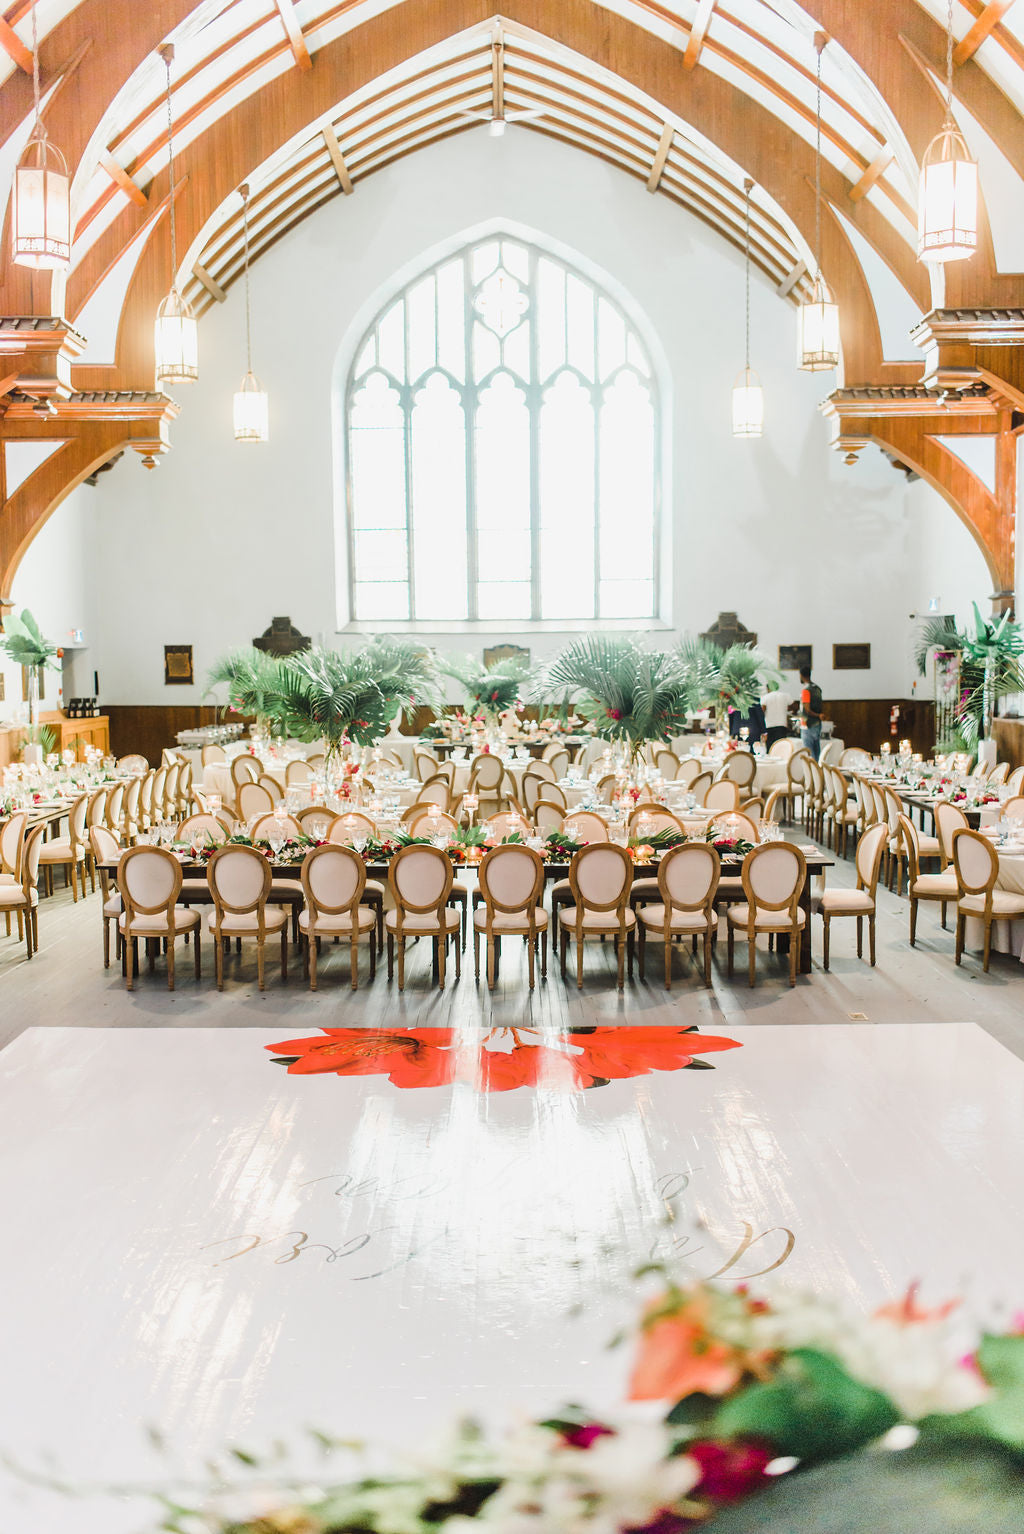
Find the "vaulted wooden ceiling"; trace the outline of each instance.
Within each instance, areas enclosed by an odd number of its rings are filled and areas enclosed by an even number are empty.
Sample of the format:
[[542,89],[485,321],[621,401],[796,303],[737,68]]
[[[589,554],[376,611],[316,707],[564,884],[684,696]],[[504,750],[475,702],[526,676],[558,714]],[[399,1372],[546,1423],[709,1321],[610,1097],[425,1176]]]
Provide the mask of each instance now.
[[[488,132],[481,118],[505,117],[509,133],[547,135],[605,160],[742,247],[744,180],[752,177],[753,258],[784,296],[799,299],[815,261],[816,34],[822,34],[822,268],[840,300],[843,330],[842,386],[834,400],[839,441],[857,448],[853,416],[875,410],[924,415],[940,393],[976,416],[979,389],[993,414],[1024,408],[1024,380],[1007,329],[974,323],[974,340],[923,325],[921,363],[886,360],[876,306],[878,271],[895,277],[922,316],[1024,310],[1024,274],[1001,268],[1000,232],[983,212],[980,250],[944,273],[915,260],[918,163],[942,120],[946,0],[503,0],[414,0],[35,0],[47,129],[73,170],[74,255],[68,279],[26,273],[2,256],[3,315],[65,317],[83,336],[65,336],[58,365],[47,371],[38,337],[33,371],[13,360],[3,384],[9,415],[93,391],[144,394],[152,385],[152,313],[169,285],[167,123],[160,43],[174,42],[173,94],[179,283],[200,314],[228,294],[241,269],[240,185],[249,183],[253,256],[258,256],[334,197],[356,196],[365,177],[450,135]],[[983,144],[982,186],[1001,213],[1008,186],[1024,188],[1024,0],[954,0],[954,105],[964,130]],[[31,0],[16,0],[0,14],[0,134],[8,178],[31,122]],[[91,334],[102,311],[110,336],[105,354]]]

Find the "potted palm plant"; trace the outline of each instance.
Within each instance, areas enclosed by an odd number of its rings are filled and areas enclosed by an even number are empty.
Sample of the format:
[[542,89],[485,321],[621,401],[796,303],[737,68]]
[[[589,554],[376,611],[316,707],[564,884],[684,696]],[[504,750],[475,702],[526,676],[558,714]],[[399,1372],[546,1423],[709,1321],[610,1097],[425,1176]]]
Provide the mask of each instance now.
[[684,636],[677,646],[676,655],[702,699],[700,707],[714,705],[720,715],[733,707],[745,715],[758,701],[768,681],[781,679],[781,674],[765,653],[749,645],[738,643],[723,649],[707,639]]
[[951,617],[942,617],[924,624],[917,637],[916,658],[919,672],[924,675],[930,655],[937,651],[941,654],[959,656],[960,693],[952,714],[957,737],[935,742],[940,749],[958,748],[983,751],[983,743],[992,736],[992,722],[999,699],[1007,695],[1024,691],[1024,627],[1012,621],[1008,611],[992,622],[983,618],[977,603],[973,603],[973,629],[959,630]]
[[438,657],[437,668],[443,674],[459,682],[465,691],[470,715],[492,725],[496,724],[500,715],[517,705],[528,686],[530,674],[528,666],[521,660],[512,659],[500,661],[488,667],[471,655]]
[[206,678],[206,696],[218,685],[226,684],[227,694],[224,710],[254,716],[258,729],[270,733],[279,732],[283,725],[284,709],[282,694],[290,657],[278,657],[252,647],[241,647],[229,652],[214,663]]
[[4,621],[4,632],[0,639],[0,646],[11,660],[27,668],[28,682],[29,725],[22,743],[22,755],[26,762],[41,762],[44,750],[51,750],[56,738],[53,731],[39,724],[39,668],[44,667],[58,672],[60,668],[58,647],[45,638],[31,612],[26,608],[16,615],[11,612]]
[[592,634],[571,643],[544,668],[533,690],[538,699],[561,695],[577,704],[599,737],[625,745],[634,766],[646,741],[667,741],[684,730],[689,715],[702,705],[700,682],[675,654],[646,649],[633,637]]

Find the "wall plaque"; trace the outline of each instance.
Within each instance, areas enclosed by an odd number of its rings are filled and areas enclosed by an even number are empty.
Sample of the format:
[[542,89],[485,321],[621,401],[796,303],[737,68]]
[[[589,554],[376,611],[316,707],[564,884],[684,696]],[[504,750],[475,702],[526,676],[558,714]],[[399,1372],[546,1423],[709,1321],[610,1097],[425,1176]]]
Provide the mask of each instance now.
[[711,642],[723,649],[727,649],[736,644],[756,646],[758,637],[756,632],[748,630],[738,619],[737,612],[719,612],[717,618],[707,632],[700,634],[700,638]]
[[483,665],[488,668],[505,661],[522,661],[525,665],[529,665],[530,655],[530,649],[510,643],[506,643],[483,649]]
[[189,645],[164,645],[165,667],[165,685],[192,685],[194,681],[193,660],[193,647]]
[[800,671],[805,669],[810,671],[812,663],[812,645],[779,645],[778,650],[778,665],[780,670],[787,671]]
[[871,669],[871,647],[870,643],[833,644],[833,670]]
[[311,638],[302,634],[294,627],[289,616],[273,617],[270,627],[260,636],[253,639],[254,648],[276,656],[286,656],[311,647]]

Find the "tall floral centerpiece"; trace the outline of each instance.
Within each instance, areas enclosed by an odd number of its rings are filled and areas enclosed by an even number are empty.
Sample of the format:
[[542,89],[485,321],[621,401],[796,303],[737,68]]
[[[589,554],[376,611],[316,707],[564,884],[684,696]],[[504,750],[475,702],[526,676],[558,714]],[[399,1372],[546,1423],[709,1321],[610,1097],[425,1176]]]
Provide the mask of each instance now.
[[529,686],[530,670],[525,661],[514,659],[502,660],[488,667],[468,653],[463,656],[439,656],[437,661],[438,671],[460,683],[465,692],[469,717],[487,727],[496,728],[501,715],[518,706]]
[[745,715],[759,700],[769,680],[781,680],[781,674],[765,653],[750,645],[739,643],[723,648],[702,637],[683,636],[675,651],[682,670],[691,678],[695,691],[702,697],[701,708],[714,706],[720,724],[731,708]]
[[268,734],[281,732],[284,723],[283,694],[290,657],[278,657],[252,647],[239,647],[220,658],[209,671],[206,681],[207,695],[218,685],[226,685],[227,693],[225,708],[233,712],[254,717],[258,731]]
[[953,657],[959,661],[959,698],[951,710],[956,736],[937,741],[937,747],[947,749],[961,747],[970,750],[991,736],[993,716],[999,699],[1009,694],[1024,692],[1024,626],[1012,621],[1008,611],[992,622],[982,617],[978,605],[973,603],[973,628],[958,629],[953,618],[945,617],[924,624],[917,637],[916,658],[920,674],[925,674],[929,656],[935,652],[945,658],[940,668],[940,675],[950,674]]
[[702,689],[692,671],[685,667],[677,654],[647,649],[633,637],[592,634],[570,644],[545,667],[533,690],[538,699],[561,695],[577,704],[597,735],[606,740],[624,745],[634,768],[647,741],[665,742],[684,731],[689,715],[702,705]]
[[4,621],[4,632],[0,639],[0,646],[12,661],[27,668],[28,684],[29,726],[25,737],[24,754],[26,760],[41,760],[44,747],[50,747],[55,739],[53,732],[39,725],[39,668],[44,667],[56,671],[60,671],[59,648],[45,638],[31,612],[26,608],[16,615],[11,612]]

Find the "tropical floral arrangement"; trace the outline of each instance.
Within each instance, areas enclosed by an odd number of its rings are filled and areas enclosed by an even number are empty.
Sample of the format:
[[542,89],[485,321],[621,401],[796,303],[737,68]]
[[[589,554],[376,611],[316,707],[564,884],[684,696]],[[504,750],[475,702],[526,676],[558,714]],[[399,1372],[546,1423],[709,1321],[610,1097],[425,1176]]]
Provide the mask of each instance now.
[[[675,1534],[711,1527],[718,1534],[822,1534],[855,1527],[877,1534],[933,1534],[954,1529],[993,1534],[1018,1527],[1024,1496],[1024,1322],[965,1341],[955,1301],[926,1309],[916,1289],[865,1317],[821,1294],[698,1283],[683,1288],[669,1281],[642,1314],[628,1393],[637,1405],[598,1415],[576,1406],[495,1436],[468,1422],[389,1473],[369,1469],[362,1447],[315,1434],[326,1464],[319,1474],[287,1477],[277,1459],[234,1450],[238,1471],[199,1500],[160,1492],[165,1534],[467,1534],[473,1525],[504,1534]],[[336,1029],[315,1040],[284,1041],[282,1062],[293,1073],[386,1071],[416,1085],[443,1068],[452,1049],[421,1039],[417,1055],[396,1044],[393,1053],[347,1067],[355,1030]],[[327,1473],[334,1457],[345,1458],[347,1474]],[[593,1031],[661,1034],[665,1029]],[[842,1515],[844,1505],[856,1510],[857,1524]],[[602,1072],[600,1039],[591,1046]]]
[[954,737],[936,742],[936,750],[972,750],[979,740],[991,734],[993,717],[998,700],[1006,695],[1024,691],[1024,626],[1012,621],[1009,610],[993,621],[984,620],[977,603],[973,603],[973,626],[959,630],[953,618],[945,617],[928,622],[919,631],[916,647],[916,658],[920,675],[925,673],[929,656],[936,651],[945,656],[959,658],[960,695],[953,709]]
[[529,668],[524,661],[512,659],[498,662],[488,667],[471,655],[461,656],[438,656],[437,661],[438,671],[459,683],[465,691],[469,705],[470,724],[496,721],[499,715],[520,705],[530,675]]

